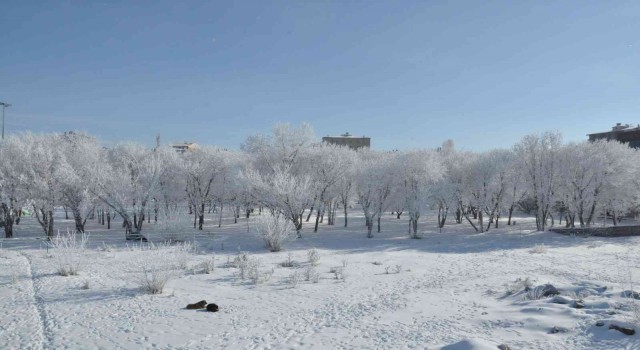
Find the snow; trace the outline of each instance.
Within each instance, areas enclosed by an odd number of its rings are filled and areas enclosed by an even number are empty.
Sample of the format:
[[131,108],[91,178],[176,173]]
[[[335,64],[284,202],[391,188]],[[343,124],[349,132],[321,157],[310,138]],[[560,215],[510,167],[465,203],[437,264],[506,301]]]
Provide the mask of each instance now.
[[[428,212],[420,227],[425,230],[424,239],[408,239],[408,218],[383,215],[382,232],[368,239],[361,210],[350,211],[350,227],[320,225],[319,233],[312,233],[314,219],[306,223],[301,236],[280,252],[270,253],[253,233],[248,233],[244,217],[236,224],[226,216],[220,229],[213,215],[208,215],[203,232],[186,228],[180,237],[196,243],[197,251],[189,257],[189,267],[169,282],[161,295],[144,294],[134,282],[135,262],[144,251],[132,242],[126,242],[118,224],[110,231],[90,219],[87,223],[89,241],[79,276],[60,277],[56,272],[54,250],[47,251],[36,218],[25,217],[15,228],[14,239],[4,239],[0,251],[0,311],[4,317],[0,327],[0,349],[76,349],[80,348],[141,349],[495,349],[502,343],[514,349],[619,349],[640,347],[638,335],[628,336],[609,328],[609,323],[634,328],[633,299],[622,297],[640,268],[639,237],[607,238],[581,238],[535,231],[534,218],[517,217],[518,225],[478,234],[468,225],[449,223],[438,233],[433,211]],[[241,250],[260,260],[262,271],[275,270],[270,280],[258,285],[239,279],[237,269],[227,264]],[[308,249],[316,249],[321,256],[316,269],[321,275],[318,283],[302,281],[293,289],[287,278],[296,270],[305,271]],[[528,277],[534,286],[550,283],[560,290],[563,304],[552,302],[554,297],[528,300],[526,291],[517,288]],[[187,304],[203,300],[220,305],[219,313],[184,309]],[[216,270],[211,274],[201,273],[197,266],[214,255]],[[145,223],[144,230],[152,240],[160,240],[159,225]],[[56,229],[74,228],[74,223],[57,213]],[[336,280],[330,269],[344,266],[345,280]],[[280,266],[291,252],[297,267]],[[583,299],[586,308],[571,307],[575,299]],[[543,243],[546,250],[537,254],[531,249]]]

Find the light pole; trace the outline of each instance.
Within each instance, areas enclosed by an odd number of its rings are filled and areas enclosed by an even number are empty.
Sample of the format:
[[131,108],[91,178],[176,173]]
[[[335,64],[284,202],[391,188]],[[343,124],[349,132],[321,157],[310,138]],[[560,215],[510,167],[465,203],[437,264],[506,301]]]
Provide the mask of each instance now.
[[0,104],[2,107],[2,140],[4,140],[5,130],[5,108],[12,106],[8,103],[0,102]]

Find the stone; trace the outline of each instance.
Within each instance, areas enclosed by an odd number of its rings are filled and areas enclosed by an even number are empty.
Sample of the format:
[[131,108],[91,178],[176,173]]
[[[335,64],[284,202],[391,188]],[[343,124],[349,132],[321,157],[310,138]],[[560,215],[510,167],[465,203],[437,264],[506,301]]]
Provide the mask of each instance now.
[[206,307],[207,306],[207,302],[204,300],[203,300],[193,304],[188,304],[186,307],[186,309],[202,309]]
[[604,326],[605,322],[604,324],[604,321],[597,321],[595,325],[598,327],[600,327]]
[[551,300],[551,303],[560,304],[569,304],[573,303],[573,300],[570,298],[565,296],[557,295]]
[[627,298],[632,298],[636,300],[640,300],[640,293],[630,290],[626,290],[621,293],[621,295],[622,297]]
[[553,326],[549,332],[551,334],[561,333],[565,333],[568,331],[564,328],[562,328],[560,327],[554,326],[554,328]]
[[573,307],[577,309],[581,309],[585,308],[585,304],[583,300],[577,300],[573,302]]
[[635,334],[635,329],[631,328],[627,328],[623,327],[613,324],[612,323],[609,327],[609,329],[613,329],[618,331],[626,335],[628,335],[630,336]]
[[510,346],[503,344],[501,344],[496,347],[500,350],[512,350]]
[[206,310],[212,312],[218,312],[219,310],[219,308],[217,304],[213,303],[206,305]]
[[542,288],[541,293],[542,293],[542,297],[546,297],[558,295],[561,293],[552,285],[550,284],[546,284],[538,288]]

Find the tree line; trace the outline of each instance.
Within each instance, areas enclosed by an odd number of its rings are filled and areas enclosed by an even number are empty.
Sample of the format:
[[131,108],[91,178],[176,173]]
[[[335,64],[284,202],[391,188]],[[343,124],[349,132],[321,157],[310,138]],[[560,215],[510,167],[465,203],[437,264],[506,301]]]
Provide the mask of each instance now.
[[103,147],[97,138],[83,133],[31,134],[11,135],[0,143],[0,223],[7,238],[13,237],[13,227],[26,210],[32,211],[47,237],[53,236],[54,210],[62,206],[72,214],[77,232],[84,232],[87,219],[93,217],[109,225],[117,216],[127,234],[140,234],[146,222],[158,221],[177,231],[184,226],[174,225],[187,211],[192,215],[194,228],[203,230],[205,215],[216,215],[217,225],[221,226],[222,210],[231,210],[236,220],[243,214],[248,219],[255,210],[267,210],[292,222],[299,237],[304,221],[314,220],[314,232],[321,224],[336,225],[339,211],[343,214],[343,226],[349,226],[348,207],[361,207],[365,220],[367,237],[381,231],[383,213],[393,212],[399,220],[403,214],[408,218],[407,231],[413,239],[421,236],[420,220],[429,212],[436,217],[438,227],[442,229],[449,219],[459,224],[466,223],[479,233],[498,227],[501,217],[510,225],[514,211],[525,210],[535,216],[537,229],[543,231],[550,225],[589,227],[601,216],[610,217],[615,226],[625,216],[638,210],[640,152],[616,141],[577,142],[563,143],[560,134],[551,132],[526,136],[511,148],[479,152],[458,151],[450,139],[436,150],[380,151],[344,147],[318,142],[308,123],[297,127],[278,123],[269,134],[249,136],[238,151],[211,146],[204,146],[179,154],[169,145],[150,147],[135,143],[122,143],[110,148]]

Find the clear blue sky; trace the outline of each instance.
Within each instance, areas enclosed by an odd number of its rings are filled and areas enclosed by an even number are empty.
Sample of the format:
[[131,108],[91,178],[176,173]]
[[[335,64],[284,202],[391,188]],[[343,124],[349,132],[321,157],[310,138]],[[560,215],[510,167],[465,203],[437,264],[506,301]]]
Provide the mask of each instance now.
[[89,2],[75,1],[4,1],[0,13],[0,100],[14,104],[8,111],[7,132],[84,130],[111,142],[130,139],[152,144],[158,131],[164,141],[189,140],[235,148],[250,134],[267,131],[278,121],[311,123],[319,137],[344,132],[372,137],[374,149],[435,147],[449,137],[466,150],[508,147],[529,132],[560,130],[567,140],[583,140],[587,132],[604,131],[617,122],[640,123],[640,2],[636,1],[450,1],[291,1],[284,2],[158,1]]

